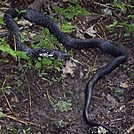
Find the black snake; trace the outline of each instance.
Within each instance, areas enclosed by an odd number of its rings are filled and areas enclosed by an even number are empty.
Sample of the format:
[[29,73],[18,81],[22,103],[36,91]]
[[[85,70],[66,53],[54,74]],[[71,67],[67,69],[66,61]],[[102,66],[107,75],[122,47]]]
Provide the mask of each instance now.
[[21,39],[19,31],[19,28],[17,24],[14,20],[13,18],[18,17],[23,17],[27,20],[38,25],[48,28],[51,34],[52,34],[57,38],[59,42],[63,44],[63,46],[68,47],[75,49],[83,49],[94,48],[98,48],[105,53],[107,53],[115,57],[112,61],[111,61],[105,66],[97,71],[88,82],[86,86],[85,93],[85,103],[83,112],[86,123],[91,127],[96,126],[98,127],[101,126],[107,130],[110,134],[114,134],[110,129],[105,126],[98,123],[92,122],[89,118],[89,108],[93,89],[95,84],[99,79],[108,74],[116,68],[122,63],[124,63],[127,59],[127,54],[125,51],[109,42],[104,40],[98,39],[79,39],[73,38],[63,32],[57,25],[53,20],[53,19],[48,16],[38,12],[32,9],[17,7],[19,8],[12,8],[6,11],[5,16],[4,14],[4,19],[7,27],[14,36],[17,49],[18,50],[26,52],[27,55],[31,57],[46,56],[51,57],[51,56],[56,58],[68,60],[70,58],[68,54],[66,53],[61,52],[57,50],[48,50],[44,48],[34,49],[29,48],[25,45],[21,43]]

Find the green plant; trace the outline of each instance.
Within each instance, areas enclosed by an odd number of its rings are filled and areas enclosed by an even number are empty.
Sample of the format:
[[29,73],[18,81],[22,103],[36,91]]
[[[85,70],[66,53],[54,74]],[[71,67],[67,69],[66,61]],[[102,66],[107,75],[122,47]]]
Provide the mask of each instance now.
[[134,15],[128,15],[128,18],[134,19]]
[[28,60],[29,58],[30,57],[26,56],[26,53],[21,51],[16,51],[12,49],[11,48],[6,42],[4,38],[0,38],[0,51],[2,51],[2,52],[10,54],[12,57],[16,58],[16,57]]
[[57,69],[55,70],[60,71],[60,68],[62,64],[62,61],[53,59],[42,58],[44,59],[38,58],[36,61],[35,66],[37,69],[41,68],[45,66],[46,71],[48,69]]
[[125,33],[122,35],[126,36],[129,36],[131,32],[132,34],[134,31],[134,23],[129,23],[126,21],[122,22],[118,22],[116,19],[115,22],[114,20],[112,24],[106,26],[106,30],[107,29],[111,31],[112,31],[116,28],[119,28],[124,29]]
[[26,10],[20,10],[16,9],[16,11],[19,13],[17,14],[26,13]]
[[[7,95],[8,93],[8,96],[11,92],[11,86],[7,85],[9,86],[5,86],[4,89],[6,90],[4,90]],[[0,92],[2,90],[0,87]]]
[[[53,59],[43,58],[38,58],[34,60],[34,64],[32,64],[31,59],[27,56],[25,52],[17,51],[15,51],[12,49],[10,47],[6,42],[5,39],[0,38],[0,51],[1,51],[10,55],[16,59],[18,58],[21,59],[25,59],[26,61],[21,67],[22,71],[25,68],[30,68],[34,66],[35,68],[35,69],[39,70],[40,76],[43,77],[45,76],[43,75],[47,69],[51,70],[55,70],[59,72],[61,71],[62,61],[57,60]],[[66,33],[70,33],[76,29],[77,27],[68,22],[68,19],[73,19],[71,18],[80,15],[87,15],[90,13],[87,11],[79,5],[78,4],[74,4],[67,7],[66,9],[56,6],[53,7],[54,11],[58,14],[64,16],[65,20],[60,25],[61,29]],[[51,50],[55,49],[59,49],[64,52],[65,50],[64,46],[62,46],[52,34],[50,34],[49,30],[45,28],[42,28],[42,30],[40,30],[41,34],[37,35],[34,36],[33,39],[35,42],[38,42],[37,45],[31,44],[31,46],[29,47],[36,48],[43,48],[43,47]],[[24,34],[20,34],[21,36],[21,42],[24,43],[25,43],[25,38]],[[25,10],[17,10],[17,11],[19,14],[24,13],[27,11]],[[0,19],[0,24],[2,24],[3,26],[4,23],[3,19]],[[28,33],[26,29],[25,31],[22,32]],[[55,20],[57,19],[59,21],[56,17]]]
[[77,4],[82,2],[82,0],[72,0],[71,2],[75,4],[77,3]]
[[62,112],[67,112],[71,110],[72,110],[72,103],[71,105],[70,101],[59,100],[56,104],[53,105],[55,109],[56,110],[60,110]]
[[0,25],[4,25],[5,24],[3,19],[4,18],[0,17]]
[[3,112],[0,111],[0,118],[1,118],[5,117]]
[[115,7],[116,7],[122,11],[124,12],[126,9],[126,4],[120,1],[116,0],[114,0],[113,4],[114,6]]
[[68,122],[67,122],[63,120],[59,120],[56,124],[57,127],[60,128],[64,128],[67,124],[68,126]]
[[130,33],[130,32],[134,32],[134,23],[128,24],[129,23],[125,21],[123,22],[118,24],[117,27],[124,28],[125,28],[126,31]]
[[54,11],[59,14],[63,16],[67,19],[71,19],[76,16],[83,15],[89,15],[89,12],[83,8],[79,5],[76,4],[74,7],[74,5],[70,5],[66,8],[65,9],[58,6],[53,6]]
[[8,0],[2,0],[2,5],[6,5],[8,2]]
[[106,25],[106,27],[108,30],[112,30],[113,29],[117,26],[118,22],[119,21],[115,20],[111,23],[112,24]]
[[65,23],[61,25],[61,29],[66,33],[69,33],[74,31],[74,29],[75,31],[77,27],[73,25],[68,22],[65,22]]
[[54,44],[58,44],[58,42],[56,38],[51,34],[50,33],[48,29],[47,28],[43,28],[41,31],[41,34],[40,35],[36,35],[32,38],[37,42],[39,43],[35,45],[32,45],[33,48],[37,48],[44,47],[51,50],[55,49],[55,48]]
[[122,12],[126,12],[128,8],[134,8],[132,4],[131,5],[131,0],[127,1],[128,2],[123,2],[120,0],[114,0],[113,2],[113,6],[117,8]]
[[31,128],[29,127],[25,128],[22,129],[23,133],[24,134],[28,134],[26,133],[30,132]]
[[[44,47],[51,50],[55,49],[59,49],[64,52],[65,50],[64,46],[62,46],[52,34],[50,34],[49,30],[45,28],[43,28],[40,35],[36,35],[32,38],[37,42],[39,43],[36,45],[32,45],[33,48],[39,48]],[[59,14],[64,16],[67,19],[69,19],[75,16],[82,15],[86,15],[90,13],[88,12],[84,9],[78,5],[74,6],[71,5],[66,8],[66,9],[56,6],[53,7],[54,11]],[[62,63],[61,61],[55,60],[54,59],[38,58],[36,61],[35,66],[37,69],[41,69],[39,68],[45,67],[45,71],[47,69],[54,69],[58,71],[60,71],[60,70]],[[61,24],[60,25],[61,29],[66,33],[70,33],[76,29],[77,27],[73,25],[66,20]],[[41,75],[45,73],[41,73],[40,76],[44,76],[43,75]],[[42,71],[39,72],[44,72],[44,68]]]

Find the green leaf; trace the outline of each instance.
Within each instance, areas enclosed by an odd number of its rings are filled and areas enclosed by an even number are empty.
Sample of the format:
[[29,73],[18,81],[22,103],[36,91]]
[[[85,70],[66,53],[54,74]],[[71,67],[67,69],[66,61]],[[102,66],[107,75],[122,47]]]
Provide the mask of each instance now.
[[2,17],[0,17],[0,25],[4,25],[4,21]]
[[70,33],[75,30],[76,30],[77,27],[73,25],[72,25],[69,23],[64,23],[61,27],[62,30],[66,33]]
[[15,56],[18,56],[18,58],[28,60],[31,58],[27,56],[25,52],[19,51],[15,51],[13,52],[17,55]]
[[7,89],[11,89],[11,86],[7,85],[9,86],[4,87]]
[[115,27],[117,27],[115,26],[119,23],[118,22],[116,19],[112,24],[106,26],[107,29],[113,29]]
[[3,113],[3,112],[0,111],[0,118],[1,118],[5,117]]
[[43,58],[45,59],[41,59],[43,60],[41,61],[43,65],[49,66],[52,65],[52,61],[53,60],[49,59]]
[[125,3],[117,1],[118,0],[114,0],[113,5],[114,3],[114,6],[118,8],[122,11],[124,12],[126,9],[125,5],[127,5]]
[[[0,51],[4,52],[5,53],[9,54],[13,57],[16,58],[17,57],[23,59],[29,60],[30,59],[26,54],[25,52],[20,51],[16,51],[12,49],[9,45],[4,42],[5,41],[0,38]],[[2,45],[3,44],[5,45]]]
[[70,5],[65,9],[58,6],[53,6],[54,11],[59,14],[64,16],[64,17],[68,19],[71,19],[75,16],[84,15],[89,15],[89,12],[87,11],[79,5],[74,5],[76,6],[72,5]]
[[[5,90],[6,94],[10,95],[11,91],[10,89],[7,89]],[[6,87],[5,86],[5,88],[6,88]]]
[[24,10],[22,10],[18,13],[26,13],[28,11]]
[[0,45],[0,50],[5,53],[7,53],[14,57],[16,57],[15,51],[11,49],[9,45]]
[[26,13],[28,11],[24,10],[15,9],[17,13],[18,12],[19,14],[23,13]]
[[128,18],[130,18],[134,19],[134,15],[128,15]]
[[67,112],[71,110],[72,110],[72,104],[69,102],[61,100],[60,100],[53,106],[62,112]]
[[41,68],[41,62],[36,62],[35,66],[37,69]]

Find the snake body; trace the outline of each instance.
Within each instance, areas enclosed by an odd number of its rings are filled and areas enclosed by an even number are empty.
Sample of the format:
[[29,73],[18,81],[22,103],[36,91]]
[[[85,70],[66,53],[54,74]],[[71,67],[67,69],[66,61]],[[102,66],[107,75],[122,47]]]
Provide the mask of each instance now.
[[53,19],[48,16],[31,9],[19,7],[17,8],[12,8],[6,11],[5,16],[4,14],[4,19],[7,27],[13,35],[14,35],[16,44],[17,50],[24,51],[28,56],[33,57],[43,56],[46,54],[49,56],[53,56],[57,58],[62,59],[68,60],[70,56],[66,53],[61,52],[57,50],[48,50],[44,48],[34,49],[32,49],[21,43],[21,40],[19,28],[15,20],[13,19],[16,17],[22,17],[27,20],[31,22],[41,26],[49,29],[50,33],[54,35],[57,39],[59,42],[63,44],[63,46],[75,49],[83,49],[94,48],[98,48],[105,53],[107,53],[115,57],[114,58],[113,60],[112,60],[106,65],[102,68],[97,71],[88,82],[86,86],[85,93],[85,103],[83,112],[84,118],[87,124],[92,127],[95,126],[99,127],[100,126],[104,127],[110,134],[114,134],[109,128],[101,124],[94,122],[89,119],[89,108],[91,100],[92,92],[96,82],[104,76],[108,74],[118,67],[120,64],[124,63],[127,59],[127,53],[122,49],[112,44],[111,42],[100,39],[79,39],[73,38],[67,34],[65,34],[53,20]]

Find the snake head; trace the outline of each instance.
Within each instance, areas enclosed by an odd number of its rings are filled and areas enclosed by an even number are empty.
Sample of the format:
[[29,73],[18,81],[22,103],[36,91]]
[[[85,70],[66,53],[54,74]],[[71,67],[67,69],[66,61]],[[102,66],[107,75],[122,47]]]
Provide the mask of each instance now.
[[51,58],[62,60],[69,60],[70,58],[70,57],[67,53],[56,50],[48,50],[44,48],[42,48],[38,50],[38,56],[42,57]]
[[67,54],[69,53],[62,52],[57,50],[53,50],[52,53],[53,57],[60,60],[69,60],[70,58],[71,57]]

